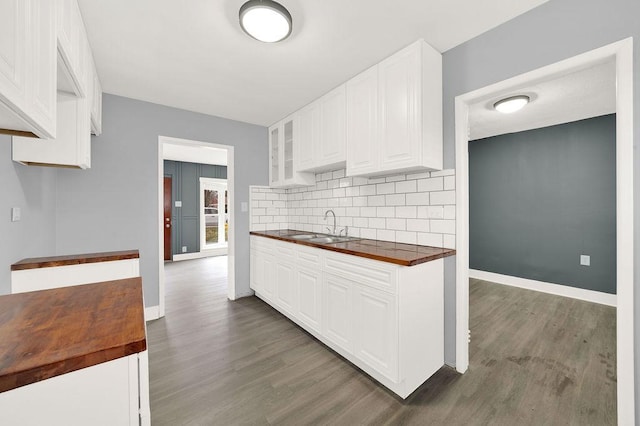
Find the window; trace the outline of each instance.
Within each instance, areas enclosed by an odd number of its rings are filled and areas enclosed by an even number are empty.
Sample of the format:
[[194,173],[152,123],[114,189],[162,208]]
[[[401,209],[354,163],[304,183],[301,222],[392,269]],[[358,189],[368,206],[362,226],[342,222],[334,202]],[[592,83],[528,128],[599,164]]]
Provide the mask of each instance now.
[[201,209],[200,219],[201,245],[200,250],[204,250],[226,246],[228,242],[228,193],[226,180],[206,178],[200,178],[200,187]]

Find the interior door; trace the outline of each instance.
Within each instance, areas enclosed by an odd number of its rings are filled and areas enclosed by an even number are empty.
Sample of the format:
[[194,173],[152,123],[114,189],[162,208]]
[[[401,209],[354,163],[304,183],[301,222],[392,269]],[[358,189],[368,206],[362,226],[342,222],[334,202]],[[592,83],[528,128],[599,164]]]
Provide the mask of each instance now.
[[171,233],[172,227],[171,223],[172,209],[172,177],[164,177],[164,260],[172,260],[171,239]]

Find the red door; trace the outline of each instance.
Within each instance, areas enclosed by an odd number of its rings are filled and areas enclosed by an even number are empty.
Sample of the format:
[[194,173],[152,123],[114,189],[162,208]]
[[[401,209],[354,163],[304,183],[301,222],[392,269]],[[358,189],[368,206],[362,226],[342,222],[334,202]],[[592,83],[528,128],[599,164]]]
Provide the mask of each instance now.
[[164,177],[164,260],[172,260],[171,239],[171,230],[172,198],[172,177]]

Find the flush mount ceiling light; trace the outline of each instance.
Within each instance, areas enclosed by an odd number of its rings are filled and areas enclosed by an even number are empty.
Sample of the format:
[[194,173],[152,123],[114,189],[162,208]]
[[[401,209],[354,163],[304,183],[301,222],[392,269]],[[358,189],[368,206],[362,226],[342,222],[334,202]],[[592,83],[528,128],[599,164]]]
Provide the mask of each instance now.
[[517,95],[500,100],[494,103],[494,108],[498,111],[506,114],[515,112],[521,109],[530,102],[530,97],[525,95]]
[[250,0],[241,7],[239,13],[240,25],[245,32],[250,36],[260,41],[271,43],[283,40],[291,34],[292,28],[292,19],[290,14],[285,7],[274,1],[270,0]]

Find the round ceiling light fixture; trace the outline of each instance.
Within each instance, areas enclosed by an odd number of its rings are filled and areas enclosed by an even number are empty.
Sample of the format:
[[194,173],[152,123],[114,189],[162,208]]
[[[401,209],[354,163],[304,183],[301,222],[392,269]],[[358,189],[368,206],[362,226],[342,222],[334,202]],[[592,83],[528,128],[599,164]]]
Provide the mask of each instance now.
[[494,103],[494,109],[502,113],[509,114],[517,111],[521,109],[530,102],[530,97],[525,95],[518,95],[502,99]]
[[292,19],[290,14],[286,8],[277,2],[270,0],[250,0],[243,4],[239,12],[240,26],[248,35],[255,39],[263,42],[272,43],[281,41],[285,39],[291,34],[292,28]]

